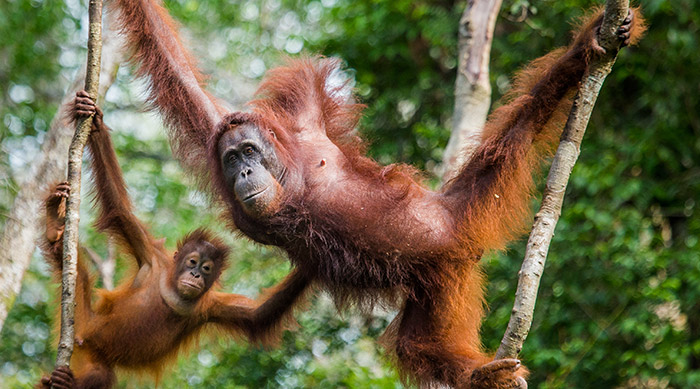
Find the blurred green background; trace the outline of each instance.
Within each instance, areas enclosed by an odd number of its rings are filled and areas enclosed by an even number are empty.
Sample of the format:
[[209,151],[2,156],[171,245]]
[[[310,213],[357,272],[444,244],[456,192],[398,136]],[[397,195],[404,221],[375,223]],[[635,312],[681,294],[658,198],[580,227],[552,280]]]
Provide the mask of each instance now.
[[[696,208],[700,192],[700,0],[651,0],[640,2],[652,27],[638,48],[624,49],[604,86],[589,125],[580,160],[573,173],[540,290],[533,326],[520,357],[531,371],[531,388],[700,387],[700,218]],[[235,103],[248,97],[265,70],[280,63],[280,54],[319,53],[343,58],[354,75],[361,100],[368,105],[361,131],[372,141],[371,154],[382,162],[408,162],[433,172],[449,136],[455,74],[457,25],[466,1],[291,0],[210,1],[170,0],[165,5],[185,27],[183,31],[209,78],[213,93]],[[281,347],[267,351],[220,336],[207,337],[165,374],[161,387],[249,387],[392,388],[401,386],[374,341],[395,313],[379,311],[368,319],[351,310],[338,315],[327,297],[321,294],[296,315],[301,327],[285,334]],[[85,63],[86,5],[79,1],[0,0],[0,181],[0,223],[4,222],[19,185],[74,74]],[[222,224],[173,160],[157,116],[142,113],[143,87],[124,65],[103,104],[137,212],[172,249],[180,234],[202,224]],[[36,255],[0,336],[0,387],[28,387],[53,366],[55,351],[51,330],[56,307],[56,289],[43,262]],[[509,75],[528,61],[568,41],[569,22],[596,2],[583,0],[535,1],[505,0],[497,22],[491,62],[494,101],[509,88]],[[509,317],[525,241],[517,241],[505,252],[483,260],[490,281],[487,298],[490,308],[482,330],[485,346],[496,349]],[[227,234],[235,250],[235,261],[225,275],[223,289],[253,295],[282,278],[289,267],[283,255]],[[84,201],[81,240],[102,255],[107,251],[105,239],[90,231],[91,209]],[[150,387],[152,381],[121,381],[123,387]]]

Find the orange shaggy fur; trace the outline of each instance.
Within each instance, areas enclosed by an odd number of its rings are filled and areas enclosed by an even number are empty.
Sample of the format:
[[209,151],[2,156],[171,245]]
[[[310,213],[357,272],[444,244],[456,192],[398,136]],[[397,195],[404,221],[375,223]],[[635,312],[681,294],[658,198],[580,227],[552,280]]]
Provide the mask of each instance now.
[[[144,373],[153,375],[157,383],[164,369],[183,351],[195,344],[201,331],[208,325],[234,336],[245,335],[253,341],[269,342],[275,339],[290,317],[286,312],[278,313],[275,307],[292,305],[303,296],[307,284],[299,285],[292,281],[280,284],[286,289],[284,294],[272,293],[257,302],[244,296],[219,292],[207,288],[218,285],[219,274],[225,269],[228,249],[223,242],[204,229],[194,230],[181,239],[175,254],[166,251],[162,240],[155,239],[148,230],[133,214],[132,207],[107,127],[103,124],[101,111],[97,110],[88,143],[91,156],[97,211],[96,228],[116,238],[119,245],[136,263],[137,269],[113,290],[97,290],[97,301],[93,304],[93,280],[86,268],[82,254],[78,257],[75,318],[76,343],[70,364],[74,375],[73,388],[109,388],[116,383],[115,369],[139,375]],[[63,225],[68,184],[59,184],[46,200],[46,235],[42,243],[43,252],[57,278],[61,277],[63,254]],[[207,274],[198,273],[211,283],[200,286],[200,295],[187,299],[177,292],[179,276],[194,270],[183,265],[188,259],[187,254],[198,252],[202,263],[212,260]],[[41,380],[40,387],[48,387],[51,383],[48,377]],[[73,112],[76,118],[78,104],[76,99]]]
[[[588,16],[569,46],[540,58],[516,76],[514,87],[503,105],[493,112],[486,126],[483,141],[471,159],[441,191],[432,192],[423,185],[415,168],[403,165],[382,166],[364,155],[364,143],[354,132],[363,107],[344,95],[331,80],[340,67],[339,61],[322,58],[297,59],[270,71],[259,89],[258,98],[250,103],[251,113],[229,113],[218,125],[197,112],[205,104],[216,104],[205,99],[193,106],[183,102],[195,100],[191,90],[171,91],[169,85],[180,83],[194,68],[190,62],[174,60],[186,56],[186,49],[178,45],[171,19],[164,13],[144,12],[154,6],[149,0],[118,0],[117,6],[140,73],[148,76],[152,87],[150,100],[166,117],[171,126],[171,137],[180,154],[202,155],[201,145],[208,142],[208,167],[193,171],[227,208],[232,226],[259,243],[276,245],[286,251],[294,267],[293,279],[318,285],[331,293],[340,307],[350,304],[364,308],[379,304],[398,307],[400,311],[382,339],[406,382],[422,385],[444,384],[462,388],[487,388],[513,387],[526,373],[517,361],[494,362],[480,344],[479,329],[484,313],[484,280],[477,263],[485,251],[499,249],[523,231],[533,193],[533,175],[543,159],[551,155],[573,94],[596,52],[595,31],[601,20],[600,10]],[[279,210],[270,216],[248,215],[226,183],[218,148],[220,137],[230,131],[237,131],[242,124],[254,124],[286,170],[279,178]],[[636,11],[631,28],[631,42],[636,42],[644,29],[640,13]],[[280,315],[292,306],[277,306]]]

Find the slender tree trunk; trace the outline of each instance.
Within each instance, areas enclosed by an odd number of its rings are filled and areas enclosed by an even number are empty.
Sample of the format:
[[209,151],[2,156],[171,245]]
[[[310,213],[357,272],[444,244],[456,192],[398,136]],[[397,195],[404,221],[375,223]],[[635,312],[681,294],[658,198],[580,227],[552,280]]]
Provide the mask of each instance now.
[[580,152],[580,147],[587,124],[604,79],[610,72],[615,61],[619,45],[615,34],[628,12],[629,0],[608,0],[606,4],[605,15],[598,37],[599,44],[607,50],[608,54],[592,63],[589,73],[585,75],[566,124],[548,176],[540,211],[536,214],[534,224],[527,245],[525,257],[519,275],[519,280],[514,305],[508,326],[496,355],[496,359],[517,357],[530,330],[540,279],[543,272],[547,254],[561,210],[566,187],[572,170]]
[[[75,294],[77,274],[78,239],[81,174],[83,150],[91,130],[92,116],[79,121],[77,128],[69,149],[68,160],[68,181],[71,191],[67,201],[65,224],[63,239],[62,291],[61,300],[61,326],[56,363],[56,367],[69,366],[74,344],[74,324]],[[101,38],[102,28],[102,0],[89,0],[89,31],[87,65],[85,89],[90,96],[97,101],[101,58],[102,42]]]
[[495,23],[502,1],[498,0],[469,0],[459,23],[458,68],[455,86],[455,104],[453,114],[453,127],[450,139],[444,152],[442,165],[440,171],[445,183],[457,172],[459,167],[468,161],[475,149],[479,146],[483,129],[491,103],[491,89],[489,77],[489,63]]
[[[39,223],[42,213],[41,203],[50,185],[66,178],[67,155],[72,134],[75,129],[69,125],[64,108],[74,99],[76,91],[84,85],[85,73],[79,73],[62,101],[59,109],[53,119],[39,153],[30,168],[30,172],[23,179],[0,237],[0,331],[21,287],[22,280],[34,252],[39,231],[44,229]],[[121,49],[122,45],[117,33],[111,31],[106,31],[104,39],[104,58],[101,85],[99,95],[103,96],[114,81],[119,65],[126,59]],[[104,21],[109,24],[109,17]]]

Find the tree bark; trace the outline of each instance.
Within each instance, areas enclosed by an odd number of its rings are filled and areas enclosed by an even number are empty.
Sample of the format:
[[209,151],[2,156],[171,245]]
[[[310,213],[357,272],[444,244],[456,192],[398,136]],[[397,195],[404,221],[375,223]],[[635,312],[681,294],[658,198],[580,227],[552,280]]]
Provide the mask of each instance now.
[[[74,323],[75,293],[77,273],[78,237],[81,173],[83,151],[91,129],[92,117],[79,120],[77,128],[69,149],[68,160],[68,181],[71,191],[67,201],[65,227],[63,238],[63,251],[61,314],[61,329],[56,363],[56,367],[69,366],[74,344]],[[96,100],[98,95],[102,43],[101,38],[102,20],[102,0],[89,0],[89,31],[87,65],[85,88],[88,94]]]
[[458,62],[458,68],[455,86],[455,104],[453,114],[453,127],[450,139],[444,151],[443,161],[440,171],[445,183],[457,172],[459,167],[469,160],[474,150],[479,146],[483,129],[491,103],[491,87],[489,77],[489,63],[495,23],[502,1],[498,0],[469,0],[459,23]]
[[[76,91],[84,84],[85,74],[81,72],[76,77],[62,101],[59,109],[53,119],[39,153],[31,166],[27,175],[23,178],[1,235],[0,242],[0,331],[21,287],[23,277],[29,265],[39,231],[44,229],[40,224],[42,212],[41,204],[49,185],[65,178],[69,145],[74,129],[69,123],[64,108],[74,99]],[[103,38],[104,56],[102,77],[99,95],[103,96],[114,81],[119,65],[125,60],[119,35],[109,29]],[[106,16],[105,23],[109,25],[110,17]]]
[[584,76],[579,90],[576,96],[549,173],[540,210],[536,215],[534,224],[527,245],[525,257],[519,275],[519,280],[514,305],[508,326],[496,355],[496,359],[517,357],[530,330],[540,280],[555,227],[560,215],[566,187],[572,170],[580,152],[580,147],[588,121],[604,79],[610,72],[615,61],[619,46],[619,42],[616,37],[616,32],[628,13],[629,0],[607,0],[604,20],[599,32],[598,43],[607,50],[607,54],[591,63],[589,72]]

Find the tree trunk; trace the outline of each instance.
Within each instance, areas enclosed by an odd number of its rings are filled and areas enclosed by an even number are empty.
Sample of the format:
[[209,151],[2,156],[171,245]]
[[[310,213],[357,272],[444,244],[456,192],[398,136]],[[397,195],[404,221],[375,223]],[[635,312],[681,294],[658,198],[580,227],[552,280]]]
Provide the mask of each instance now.
[[480,145],[483,127],[487,117],[491,102],[491,88],[489,78],[489,61],[495,23],[502,1],[498,0],[469,0],[459,23],[458,68],[455,86],[455,104],[453,114],[453,127],[450,139],[444,151],[443,162],[440,171],[444,182],[448,181],[471,156],[472,152]]

